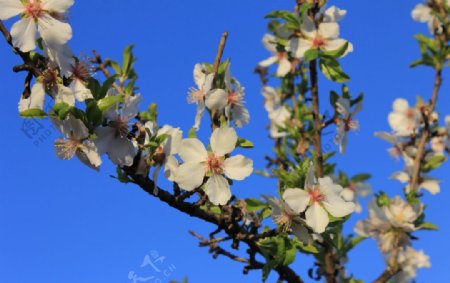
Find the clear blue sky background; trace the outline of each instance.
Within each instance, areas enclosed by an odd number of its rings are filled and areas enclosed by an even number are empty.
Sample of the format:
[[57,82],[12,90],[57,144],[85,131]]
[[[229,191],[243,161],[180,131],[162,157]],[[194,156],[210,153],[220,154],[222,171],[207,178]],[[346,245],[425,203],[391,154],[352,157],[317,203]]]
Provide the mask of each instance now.
[[[189,228],[207,235],[213,227],[179,213],[150,197],[135,186],[120,184],[110,177],[114,170],[108,161],[99,174],[75,161],[58,161],[53,151],[53,140],[58,136],[45,120],[40,136],[29,138],[22,132],[23,121],[16,113],[24,74],[12,74],[11,66],[20,62],[1,39],[0,81],[2,88],[0,109],[3,119],[0,125],[2,152],[0,166],[0,282],[92,283],[96,282],[127,283],[129,270],[144,277],[152,275],[167,281],[188,276],[191,282],[260,282],[260,272],[253,272],[247,278],[241,275],[241,265],[222,258],[213,261],[207,251],[197,247],[197,240],[188,235]],[[257,147],[245,153],[254,159],[257,169],[264,166],[263,156],[270,151],[271,143],[264,128],[267,123],[258,77],[251,72],[257,63],[269,55],[260,43],[266,28],[265,14],[274,9],[289,9],[294,5],[292,0],[233,0],[221,1],[199,0],[147,1],[143,0],[109,1],[78,1],[69,14],[75,37],[70,44],[77,54],[90,55],[90,49],[95,48],[106,57],[119,58],[124,47],[130,43],[136,43],[137,68],[140,78],[138,83],[145,98],[142,108],[154,101],[160,105],[160,122],[178,126],[187,131],[193,122],[195,107],[186,103],[186,92],[192,83],[192,70],[195,63],[213,60],[220,35],[225,30],[231,33],[224,56],[232,58],[232,72],[246,86],[248,106],[252,115],[252,124],[240,131],[240,135],[252,138]],[[427,32],[426,26],[413,22],[409,14],[418,1],[338,1],[331,2],[349,11],[342,25],[342,35],[354,44],[355,52],[343,60],[344,69],[352,76],[350,87],[353,92],[364,91],[366,95],[364,111],[359,116],[361,131],[351,134],[347,155],[336,158],[340,168],[352,173],[369,172],[373,174],[372,184],[375,190],[382,189],[392,194],[400,193],[401,185],[387,179],[392,172],[401,169],[403,165],[388,156],[386,143],[372,136],[374,131],[388,130],[386,118],[395,97],[404,97],[412,101],[419,95],[430,96],[433,72],[427,69],[409,69],[408,64],[419,56],[413,35],[419,32]],[[415,245],[431,256],[433,269],[421,271],[417,282],[450,282],[448,256],[450,249],[446,240],[450,234],[448,170],[447,165],[435,175],[448,180],[442,184],[442,193],[435,197],[425,195],[424,200],[429,206],[426,217],[441,228],[438,233],[419,233],[421,240]],[[349,269],[359,278],[370,281],[383,270],[383,260],[373,241],[367,240],[351,255]],[[237,183],[233,190],[238,196],[255,196],[275,193],[274,184],[256,175],[243,182]],[[145,255],[152,251],[166,258],[164,263],[157,263],[157,268],[169,270],[164,277],[150,266],[140,267]],[[441,113],[450,113],[450,84],[445,79],[439,103]],[[295,266],[305,278],[312,259],[300,257]],[[328,89],[340,87],[326,82],[322,87],[323,110],[328,109]],[[352,225],[366,214],[353,216],[347,230],[352,232]],[[167,268],[173,264],[177,268],[171,271]],[[268,281],[276,282],[273,275]]]

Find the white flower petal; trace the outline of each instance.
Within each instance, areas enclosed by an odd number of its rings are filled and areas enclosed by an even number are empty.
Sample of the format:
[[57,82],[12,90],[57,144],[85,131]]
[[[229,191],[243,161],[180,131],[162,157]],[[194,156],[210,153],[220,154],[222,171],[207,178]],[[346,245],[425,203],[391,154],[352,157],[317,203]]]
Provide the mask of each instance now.
[[54,46],[51,48],[42,40],[43,50],[44,56],[49,58],[50,62],[56,67],[59,67],[62,75],[67,78],[71,76],[73,72],[73,67],[75,64],[74,54],[70,48],[67,44],[63,45]]
[[196,162],[186,162],[179,166],[176,172],[176,182],[179,186],[181,188],[188,191],[191,191],[201,186],[206,172],[206,169],[204,164]]
[[337,39],[339,36],[339,26],[337,23],[331,22],[327,22],[329,23],[322,23],[319,25],[318,34],[324,38],[325,39]]
[[179,164],[177,159],[173,156],[169,156],[166,160],[164,170],[164,176],[169,180],[173,182],[175,182],[176,178],[176,173],[179,167]]
[[267,59],[263,60],[264,61],[259,62],[259,66],[264,67],[268,67],[274,64],[278,61],[278,57],[276,56],[272,56]]
[[0,0],[0,8],[1,6],[0,13],[0,20],[6,20],[12,17],[16,16],[20,14],[24,11],[24,5],[18,0]]
[[227,127],[222,127],[220,128],[216,128],[211,136],[210,141],[211,148],[213,152],[221,156],[231,153],[235,149],[238,138],[236,132],[233,128]]
[[438,181],[434,179],[425,179],[420,185],[420,187],[428,191],[432,194],[434,195],[440,192],[440,188],[439,181]]
[[408,110],[409,108],[409,104],[407,100],[401,98],[397,98],[393,103],[393,108],[395,112],[404,112]]
[[66,103],[70,106],[74,106],[75,104],[75,97],[71,89],[62,85],[58,85],[58,92],[56,95],[55,102],[58,103]]
[[72,134],[77,140],[82,140],[88,137],[89,135],[89,131],[85,125],[80,119],[74,118],[74,117],[70,115],[64,122],[63,120],[64,129],[63,133],[68,135]]
[[199,131],[201,120],[203,116],[205,108],[205,105],[204,100],[200,100],[197,105],[197,109],[195,119],[195,123],[193,127],[194,128]]
[[277,52],[276,45],[276,40],[275,36],[274,36],[270,34],[265,34],[262,40],[263,44],[267,50],[268,50],[273,53],[275,53]]
[[183,160],[183,161],[188,162],[193,162],[198,163],[206,161],[206,160],[208,156],[207,152],[202,142],[199,140],[195,138],[187,138],[189,139],[184,139],[181,143],[181,145],[178,153]]
[[89,167],[95,170],[98,170],[102,162],[101,159],[94,142],[88,140],[83,143],[82,147],[78,150],[76,154],[80,161],[82,162]]
[[355,204],[352,202],[347,202],[343,200],[340,196],[327,196],[326,200],[322,202],[322,203],[328,212],[335,217],[344,217],[352,213],[355,209]]
[[252,160],[241,155],[237,155],[226,159],[223,164],[224,172],[227,177],[231,179],[238,180],[242,180],[249,176],[253,171],[253,162]]
[[87,99],[92,99],[93,97],[92,93],[91,92],[85,85],[81,80],[76,79],[72,82],[71,87],[76,99],[81,102],[85,101]]
[[13,46],[17,47],[23,52],[29,52],[35,49],[36,45],[36,25],[33,19],[29,18],[22,18],[12,26],[11,31],[12,40]]
[[395,172],[391,177],[391,179],[393,179],[397,180],[402,183],[406,183],[410,181],[411,178],[410,178],[409,174],[403,171],[399,172]]
[[316,37],[317,31],[315,24],[309,17],[305,17],[304,20],[303,24],[301,26],[301,30],[304,35],[310,38]]
[[38,109],[43,110],[45,98],[45,91],[44,87],[42,83],[36,82],[33,86],[31,90],[30,96],[26,99],[21,99],[19,103],[19,112],[22,112],[31,109]]
[[62,22],[54,18],[48,14],[44,14],[43,16],[39,18],[38,23],[38,30],[43,39],[50,48],[53,48],[54,46],[66,44],[72,37],[72,31],[71,26],[67,23]]
[[122,116],[127,118],[129,120],[133,118],[138,114],[139,110],[139,105],[142,100],[142,95],[138,94],[133,96],[128,96],[125,100],[124,106],[122,110]]
[[308,226],[309,226],[317,233],[323,233],[328,225],[329,221],[328,214],[325,210],[320,204],[316,202],[313,205],[308,208],[305,214],[306,218],[306,222]]
[[291,62],[286,58],[282,58],[284,59],[280,60],[279,65],[277,71],[277,76],[282,77],[286,76],[291,70]]
[[347,12],[348,11],[340,9],[335,6],[330,6],[324,13],[324,21],[327,22],[337,22],[343,19],[344,15],[345,16]]
[[422,4],[418,4],[414,9],[412,12],[412,17],[415,21],[422,22],[427,22],[431,20],[432,16],[431,12],[432,12],[431,8],[427,6]]
[[205,104],[206,102],[206,107],[211,110],[217,110],[222,109],[227,105],[228,101],[228,95],[226,91],[222,89],[216,89],[206,93],[206,99]]
[[41,0],[44,9],[50,11],[60,13],[64,13],[74,4],[74,0]]
[[283,198],[285,202],[289,207],[289,208],[297,214],[304,212],[309,203],[311,199],[309,193],[304,190],[295,188],[297,189],[287,189],[283,194]]
[[122,138],[118,137],[111,140],[111,144],[107,154],[113,163],[122,167],[125,166],[129,166],[133,165],[134,158],[137,154],[137,149],[133,142],[126,138]]
[[213,204],[218,205],[225,205],[231,198],[231,193],[228,182],[227,181],[222,175],[214,174],[208,179],[208,180],[205,185],[205,193],[207,194],[208,198]]
[[307,51],[312,48],[312,41],[301,38],[294,38],[290,40],[289,39],[289,44],[288,49],[293,57],[295,57],[299,59],[303,58],[306,52]]

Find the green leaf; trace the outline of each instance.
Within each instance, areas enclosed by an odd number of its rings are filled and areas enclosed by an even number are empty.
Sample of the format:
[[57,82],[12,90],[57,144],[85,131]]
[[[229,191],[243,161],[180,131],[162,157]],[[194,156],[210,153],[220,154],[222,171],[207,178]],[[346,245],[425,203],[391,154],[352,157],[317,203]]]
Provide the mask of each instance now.
[[250,199],[245,199],[246,205],[246,209],[251,212],[258,211],[267,207],[267,204],[257,199],[253,198],[248,198]]
[[345,73],[343,71],[339,63],[336,59],[331,58],[327,58],[321,57],[319,64],[322,72],[329,80],[336,82],[346,82],[350,80],[350,77]]
[[94,78],[90,77],[87,81],[87,87],[91,92],[96,100],[97,100],[103,97],[100,97],[101,87],[98,81]]
[[289,11],[285,10],[276,10],[278,11],[274,11],[266,15],[265,18],[276,18],[283,19],[294,27],[298,27],[300,26],[300,22],[298,20],[296,16]]
[[334,109],[335,107],[336,109],[336,104],[339,98],[339,96],[335,91],[331,91],[330,94],[330,103]]
[[434,54],[436,54],[438,52],[435,41],[434,39],[426,36],[422,34],[418,34],[414,36],[418,41],[420,50],[423,55],[429,51],[430,51]]
[[354,176],[351,179],[352,182],[364,182],[370,179],[371,177],[371,175],[369,174],[358,174]]
[[446,159],[446,157],[442,155],[436,155],[432,157],[431,157],[423,167],[422,170],[426,172],[439,168]]
[[320,53],[318,49],[313,48],[306,51],[304,55],[304,61],[308,63],[309,62],[318,58],[319,54]]
[[352,237],[350,241],[346,244],[345,250],[348,251],[352,249],[358,245],[360,243],[366,239],[368,239],[365,237],[360,236],[356,237]]
[[97,103],[98,108],[104,113],[105,112],[111,108],[115,106],[119,103],[122,102],[124,97],[121,95],[115,95],[113,96],[109,96],[99,100]]
[[102,124],[103,117],[103,113],[102,112],[97,105],[96,101],[92,100],[88,101],[87,100],[86,115],[88,120],[92,126],[92,129],[94,129],[98,127],[98,126]]
[[129,45],[129,46],[125,48],[123,55],[123,60],[122,69],[123,73],[120,75],[125,76],[128,78],[130,71],[135,59],[134,58],[132,52],[134,45]]
[[423,222],[423,224],[422,222],[418,228],[424,230],[439,230],[438,226],[429,222]]
[[297,248],[303,252],[309,254],[315,254],[319,253],[319,250],[312,244],[307,245],[300,241],[297,241],[296,244]]
[[346,43],[339,48],[339,49],[331,51],[325,51],[321,53],[321,56],[328,57],[336,59],[342,57],[346,52],[349,46],[349,42],[346,42]]
[[98,98],[97,96],[96,99],[98,100],[104,98],[108,93],[108,92],[112,87],[116,80],[116,75],[113,75],[103,82],[103,84],[99,92]]
[[19,113],[22,118],[43,118],[47,116],[47,113],[40,109],[29,109]]
[[62,102],[64,103],[58,103],[53,106],[53,110],[54,110],[59,119],[60,120],[64,120],[70,112],[72,107],[66,103]]
[[237,142],[236,147],[247,148],[253,148],[254,146],[254,145],[251,141],[241,138],[239,138]]
[[122,71],[119,64],[117,62],[110,59],[109,60],[110,64],[113,69],[117,75],[121,75]]

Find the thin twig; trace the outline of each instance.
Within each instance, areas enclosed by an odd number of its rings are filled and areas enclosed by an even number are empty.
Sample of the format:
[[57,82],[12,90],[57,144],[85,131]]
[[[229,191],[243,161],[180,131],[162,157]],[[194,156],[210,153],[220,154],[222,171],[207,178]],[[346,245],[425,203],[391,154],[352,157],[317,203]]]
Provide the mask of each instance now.
[[[91,59],[91,62],[97,64],[97,69],[101,71],[107,79],[111,77],[111,75],[108,69],[109,63],[109,61],[103,61],[103,60],[100,54],[95,50],[93,50],[94,58]],[[120,94],[123,94],[124,92],[123,88],[119,86],[115,81],[112,86],[113,86],[116,91]]]
[[228,36],[228,32],[224,32],[222,35],[219,45],[217,53],[215,59],[213,67],[213,71],[216,75],[217,74],[223,54],[226,43],[227,38]]

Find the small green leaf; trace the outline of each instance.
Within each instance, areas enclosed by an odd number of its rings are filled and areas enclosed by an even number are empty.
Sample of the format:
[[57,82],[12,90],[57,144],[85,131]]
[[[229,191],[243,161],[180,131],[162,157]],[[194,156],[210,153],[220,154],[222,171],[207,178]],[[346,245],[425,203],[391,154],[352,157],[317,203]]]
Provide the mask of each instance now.
[[251,198],[245,200],[247,206],[246,207],[247,210],[252,212],[257,211],[258,211],[267,207],[267,204],[257,199]]
[[439,230],[438,226],[429,222],[423,222],[423,224],[422,222],[418,228],[424,230]]
[[66,103],[62,102],[64,103],[58,103],[53,106],[53,109],[60,120],[64,120],[70,112],[72,107]]
[[347,51],[349,46],[349,42],[346,42],[346,43],[339,48],[339,49],[331,51],[326,51],[322,52],[321,56],[334,58],[335,59],[342,57],[346,52]]
[[442,155],[436,155],[432,157],[431,157],[423,167],[422,170],[426,172],[439,168],[444,161],[446,160],[446,157]]
[[371,175],[369,174],[358,174],[354,176],[351,179],[352,182],[364,182],[370,179],[371,177]]
[[336,82],[346,82],[350,80],[350,77],[345,73],[343,71],[339,63],[336,59],[330,58],[326,58],[322,57],[319,64],[322,72],[329,80]]
[[123,96],[121,95],[115,95],[113,96],[109,96],[99,100],[97,103],[98,108],[104,113],[105,112],[118,104],[123,101]]
[[40,109],[29,109],[22,112],[20,112],[20,116],[24,118],[43,118],[47,116],[47,113]]
[[253,148],[254,146],[254,145],[251,141],[241,138],[239,138],[236,145],[237,147],[246,148]]
[[196,131],[196,129],[195,128],[191,128],[188,133],[188,138],[197,138]]
[[309,62],[318,58],[319,54],[319,50],[314,48],[306,51],[304,55],[304,61],[308,63]]

